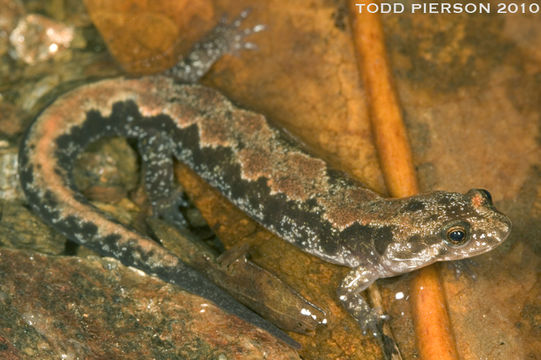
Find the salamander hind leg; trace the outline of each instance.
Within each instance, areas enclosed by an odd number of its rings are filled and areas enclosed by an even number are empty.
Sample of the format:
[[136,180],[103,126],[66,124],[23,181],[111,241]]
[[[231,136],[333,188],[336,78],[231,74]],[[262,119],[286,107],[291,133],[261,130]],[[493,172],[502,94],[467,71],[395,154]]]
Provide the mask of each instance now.
[[239,51],[247,49],[256,49],[257,47],[254,43],[246,41],[246,37],[254,33],[259,32],[265,29],[264,25],[259,24],[249,28],[241,28],[243,21],[247,18],[249,11],[245,10],[229,23],[224,16],[217,26],[206,35],[200,42],[196,43],[188,55],[183,58],[174,66],[165,72],[165,75],[170,76],[182,82],[194,83],[204,76],[214,63],[226,54],[237,54]]
[[382,322],[388,317],[380,314],[375,309],[371,308],[361,293],[369,287],[378,277],[371,271],[364,267],[360,266],[349,272],[342,282],[337,292],[339,300],[349,313],[356,319],[364,333],[368,332],[376,336],[380,335]]
[[185,228],[187,223],[179,209],[180,206],[185,206],[186,204],[182,197],[182,193],[175,185],[173,173],[173,161],[172,156],[173,146],[171,138],[164,133],[157,131],[149,131],[147,136],[139,141],[138,145],[142,158],[142,180],[152,208],[153,216],[160,218],[164,220],[178,228]]

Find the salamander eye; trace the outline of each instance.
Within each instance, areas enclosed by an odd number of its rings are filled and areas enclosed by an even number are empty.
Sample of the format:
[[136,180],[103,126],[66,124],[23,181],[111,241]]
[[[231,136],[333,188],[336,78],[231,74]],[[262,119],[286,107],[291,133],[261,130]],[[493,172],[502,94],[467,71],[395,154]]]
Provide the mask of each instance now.
[[458,223],[454,223],[447,227],[445,229],[443,233],[444,240],[449,246],[456,247],[460,247],[466,244],[469,240],[469,225],[465,222],[460,222]]
[[466,233],[464,229],[460,227],[453,227],[447,231],[447,233],[446,237],[449,244],[454,246],[461,245],[466,237]]

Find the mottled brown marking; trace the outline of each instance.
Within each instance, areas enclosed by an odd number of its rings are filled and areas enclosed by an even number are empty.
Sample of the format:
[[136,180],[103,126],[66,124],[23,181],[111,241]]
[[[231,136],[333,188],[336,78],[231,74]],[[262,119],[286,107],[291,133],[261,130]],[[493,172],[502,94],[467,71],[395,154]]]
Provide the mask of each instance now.
[[204,121],[199,121],[199,127],[200,141],[203,146],[216,148],[218,146],[231,147],[231,136],[230,131],[229,124],[219,117],[213,116],[205,117]]
[[262,115],[240,110],[241,111],[237,111],[237,117],[235,123],[235,128],[242,130],[242,135],[247,139],[252,139],[255,137],[265,137],[268,139],[272,136],[272,132],[268,125],[264,116]]
[[272,164],[270,160],[270,154],[266,151],[258,151],[251,149],[242,149],[238,154],[238,158],[241,165],[241,177],[247,180],[254,181],[260,178],[266,176],[270,173],[272,168]]
[[297,179],[293,178],[286,177],[280,178],[272,177],[267,183],[267,184],[271,190],[272,195],[279,193],[287,194],[288,198],[299,201],[303,201],[309,198],[309,194],[303,184],[298,182]]
[[363,224],[367,221],[358,221],[361,219],[366,220],[370,220],[365,216],[363,217],[360,209],[352,207],[348,207],[347,205],[334,202],[324,202],[325,210],[323,218],[330,222],[336,229],[342,230],[350,226],[356,222]]
[[283,193],[293,200],[304,201],[325,192],[327,185],[326,167],[323,161],[298,152],[289,151],[281,156],[280,152],[274,151],[272,159],[274,164],[270,182],[270,187],[273,192],[279,192]]
[[322,160],[313,158],[301,153],[294,153],[289,156],[287,165],[285,166],[295,169],[299,177],[312,178],[324,177],[326,174],[326,165]]
[[377,194],[369,190],[360,188],[351,188],[346,191],[347,195],[346,195],[352,202],[357,204],[366,203],[367,201],[371,201],[381,199]]
[[335,228],[342,230],[350,226],[356,222],[362,225],[367,224],[374,220],[364,205],[370,200],[380,199],[378,195],[370,191],[353,187],[342,191],[338,191],[338,195],[326,194],[318,199],[318,203],[326,209],[322,217],[330,222]]
[[264,177],[268,179],[267,183],[272,194],[282,193],[292,200],[304,201],[326,190],[327,186],[326,165],[322,160],[311,157],[276,140],[277,134],[275,129],[271,128],[263,116],[246,111],[233,108],[228,109],[229,122],[222,116],[210,116],[198,121],[201,138],[201,145],[214,147],[219,145],[228,147],[234,152],[233,156],[241,168],[242,178],[251,181]]

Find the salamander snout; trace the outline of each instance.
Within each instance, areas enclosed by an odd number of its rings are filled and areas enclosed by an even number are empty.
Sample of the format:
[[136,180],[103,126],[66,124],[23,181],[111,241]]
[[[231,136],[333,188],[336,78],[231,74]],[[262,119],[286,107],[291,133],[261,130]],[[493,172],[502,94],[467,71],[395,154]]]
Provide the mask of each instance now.
[[505,241],[507,239],[511,232],[512,227],[512,223],[509,217],[501,213],[497,212],[494,217],[497,217],[500,224],[499,229],[499,237],[501,242]]
[[[470,233],[472,252],[481,253],[483,248],[488,250],[497,246],[507,239],[511,231],[512,225],[511,220],[507,216],[503,214],[494,207],[490,193],[486,190],[482,189],[472,189],[465,194],[466,202],[465,206],[470,207],[472,211],[467,222],[471,225]],[[457,234],[448,234],[452,236]]]

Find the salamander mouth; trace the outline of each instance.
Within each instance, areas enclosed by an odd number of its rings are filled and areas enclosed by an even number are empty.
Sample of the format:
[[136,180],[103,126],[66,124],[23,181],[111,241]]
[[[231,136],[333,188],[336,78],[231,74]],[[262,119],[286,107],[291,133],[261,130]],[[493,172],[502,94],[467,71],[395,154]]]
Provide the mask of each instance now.
[[[392,254],[392,262],[400,262],[412,264],[417,264],[417,267],[425,266],[437,261],[437,256],[442,254],[442,247],[430,250],[426,249],[419,253],[414,254],[410,253],[412,252],[402,251]],[[444,248],[444,253],[448,252]]]

